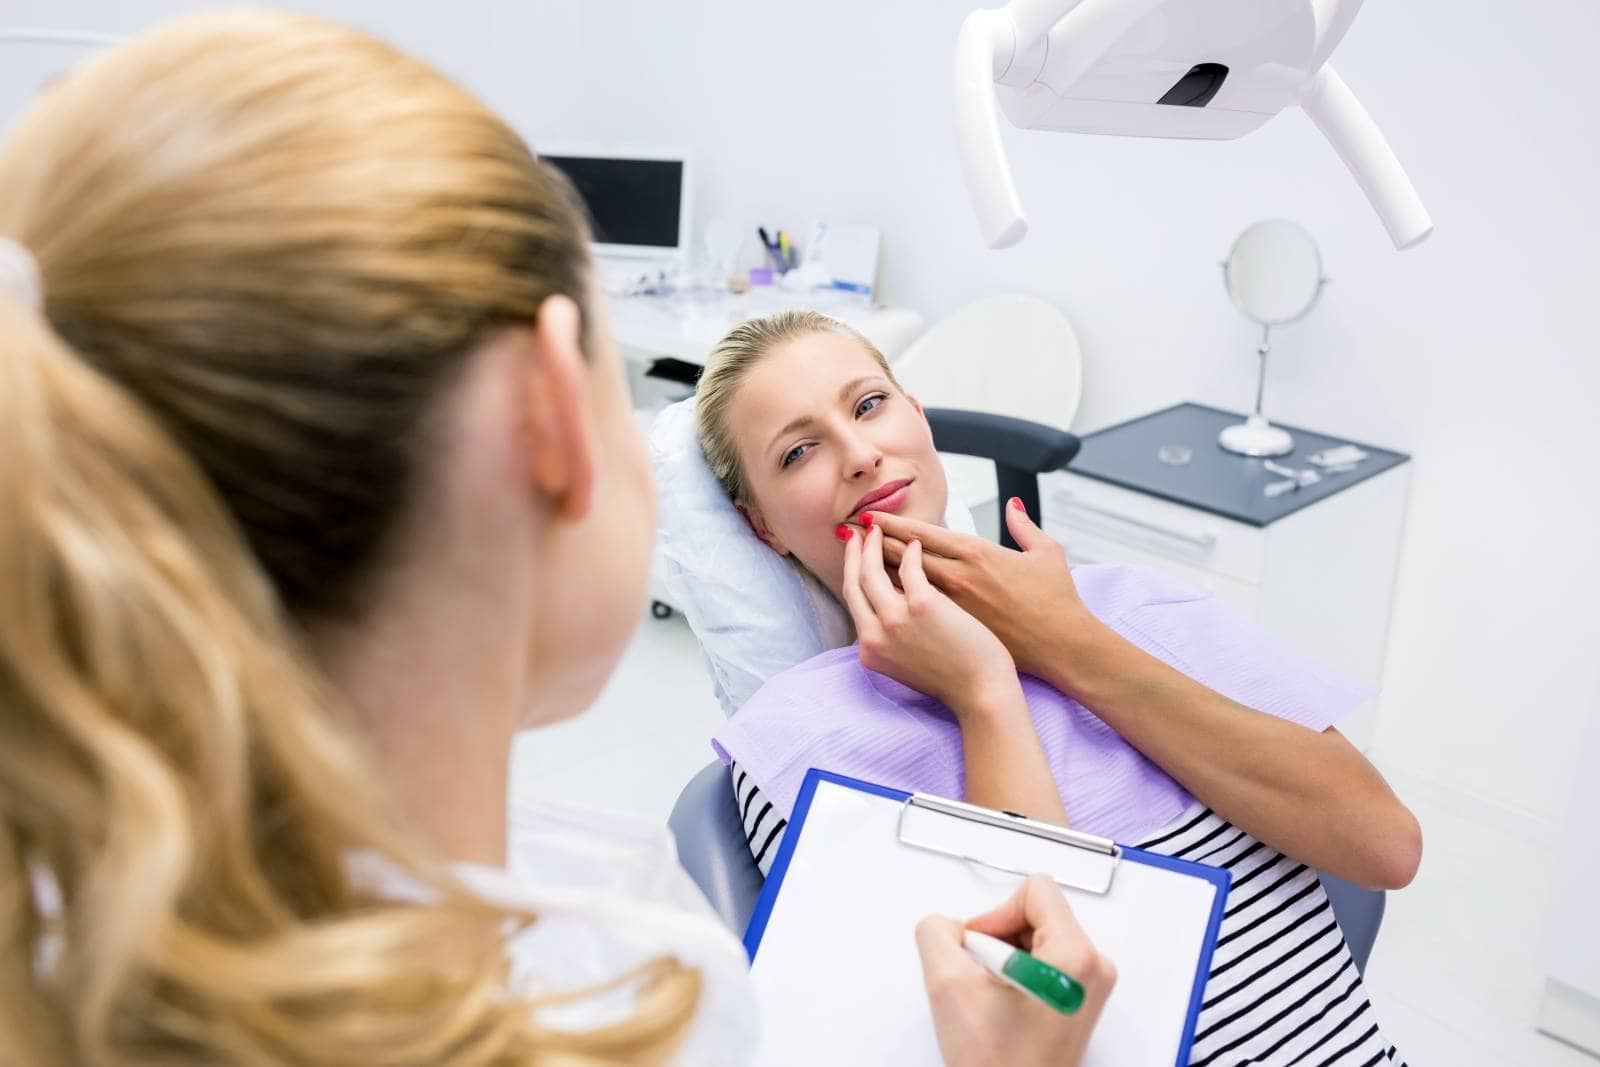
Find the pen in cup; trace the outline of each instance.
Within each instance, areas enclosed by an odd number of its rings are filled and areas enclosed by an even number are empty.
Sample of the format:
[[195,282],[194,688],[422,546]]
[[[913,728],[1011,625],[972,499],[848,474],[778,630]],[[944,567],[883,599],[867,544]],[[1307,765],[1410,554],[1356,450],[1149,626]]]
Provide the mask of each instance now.
[[[782,274],[786,269],[778,240],[770,236],[764,226],[758,226],[758,235],[764,247],[769,262],[776,273]],[[783,231],[779,232],[780,239]]]

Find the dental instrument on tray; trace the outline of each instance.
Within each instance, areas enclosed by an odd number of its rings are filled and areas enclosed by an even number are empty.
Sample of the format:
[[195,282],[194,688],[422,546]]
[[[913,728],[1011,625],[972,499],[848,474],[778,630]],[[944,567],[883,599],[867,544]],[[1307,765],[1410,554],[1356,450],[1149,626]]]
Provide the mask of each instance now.
[[1336,447],[1326,449],[1310,454],[1307,458],[1312,464],[1322,467],[1329,472],[1353,468],[1368,457],[1368,453],[1356,445],[1344,444]]
[[1318,483],[1323,475],[1316,470],[1291,468],[1269,459],[1263,462],[1263,468],[1269,472],[1294,480],[1299,487],[1306,487]]
[[955,55],[956,121],[963,174],[986,243],[997,249],[1015,244],[1027,233],[1027,222],[1004,150],[997,110],[1019,129],[1190,139],[1233,139],[1252,131],[1292,104],[1303,109],[1344,161],[1399,249],[1414,247],[1434,226],[1417,192],[1373,119],[1327,61],[1360,9],[1360,0],[1012,0],[1002,8],[972,11],[960,28]]
[[1263,494],[1270,498],[1275,498],[1286,492],[1298,489],[1300,484],[1293,478],[1270,483],[1264,487]]

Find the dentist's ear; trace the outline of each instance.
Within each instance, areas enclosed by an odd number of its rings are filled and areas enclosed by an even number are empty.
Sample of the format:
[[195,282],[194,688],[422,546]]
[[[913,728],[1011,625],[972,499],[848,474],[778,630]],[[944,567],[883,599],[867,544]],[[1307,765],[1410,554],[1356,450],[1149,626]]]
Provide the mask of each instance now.
[[757,538],[781,556],[790,556],[790,550],[768,528],[757,510],[748,506],[742,502],[735,501],[735,507],[746,521]]
[[569,296],[552,295],[541,303],[535,324],[528,331],[525,418],[525,431],[534,489],[551,501],[554,515],[562,522],[579,522],[587,516],[593,503],[596,463],[596,445],[593,427],[586,416],[591,407],[587,387],[587,366],[581,347],[581,311]]

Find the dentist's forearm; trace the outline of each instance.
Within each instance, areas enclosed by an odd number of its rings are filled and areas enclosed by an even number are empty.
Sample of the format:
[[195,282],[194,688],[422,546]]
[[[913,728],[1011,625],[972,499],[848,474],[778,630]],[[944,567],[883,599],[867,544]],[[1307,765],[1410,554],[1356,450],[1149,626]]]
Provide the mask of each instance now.
[[1018,686],[1015,692],[989,694],[962,703],[962,707],[954,708],[961,730],[966,783],[966,802],[1067,825],[1068,819],[1054,777],[1035,730],[1025,701]]
[[1048,681],[1083,704],[1218,814],[1276,849],[1318,869],[1366,886],[1397,889],[1410,881],[1420,856],[1420,832],[1414,819],[1367,760],[1337,732],[1320,733],[1231,701],[1150,655],[1102,625],[1083,630],[1051,660]]

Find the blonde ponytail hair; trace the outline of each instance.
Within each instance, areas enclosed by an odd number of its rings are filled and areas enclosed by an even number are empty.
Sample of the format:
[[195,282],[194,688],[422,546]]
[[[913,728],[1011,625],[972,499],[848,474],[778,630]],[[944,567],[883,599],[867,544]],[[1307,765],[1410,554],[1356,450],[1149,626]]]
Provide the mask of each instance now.
[[[357,614],[391,554],[430,443],[431,415],[463,358],[489,330],[533,318],[549,294],[584,298],[585,230],[572,200],[505,125],[433,70],[359,34],[311,19],[250,11],[188,18],[99,56],[46,91],[0,151],[0,232],[33,251],[42,278],[43,313],[0,292],[0,1036],[8,1065],[642,1064],[662,1061],[685,1033],[699,995],[696,973],[665,959],[618,978],[639,989],[632,1018],[577,1035],[540,1024],[537,1002],[507,992],[507,926],[537,921],[466,893],[415,844],[337,719],[338,704],[300,650],[305,621]],[[352,880],[349,860],[371,854],[424,887],[415,901],[382,897]]]

